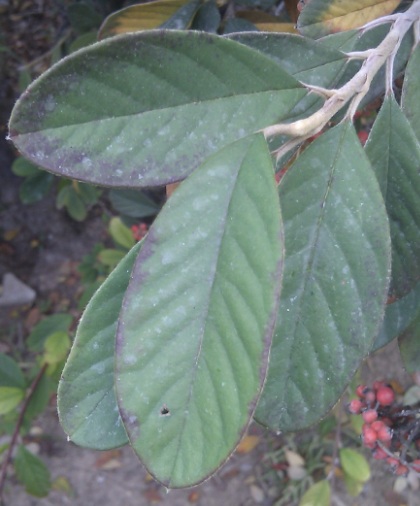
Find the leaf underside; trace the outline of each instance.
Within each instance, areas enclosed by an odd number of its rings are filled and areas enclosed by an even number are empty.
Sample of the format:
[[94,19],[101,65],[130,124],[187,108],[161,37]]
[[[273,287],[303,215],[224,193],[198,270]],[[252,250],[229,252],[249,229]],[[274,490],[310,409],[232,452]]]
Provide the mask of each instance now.
[[389,227],[381,193],[372,170],[353,128],[347,123],[342,123],[318,138],[304,151],[282,179],[279,189],[285,229],[285,243],[286,255],[280,308],[273,343],[267,380],[256,413],[257,421],[275,430],[292,431],[304,428],[316,422],[334,405],[362,360],[369,351],[382,319],[389,281],[390,249]]
[[94,295],[85,310],[78,327],[76,337],[62,375],[58,390],[58,410],[62,427],[73,442],[85,447],[101,450],[113,448],[126,444],[128,439],[119,414],[114,389],[114,357],[117,322],[124,295],[128,285],[131,271],[141,243],[137,243],[109,276]]
[[117,336],[116,375],[117,396],[120,410],[131,444],[151,474],[171,489],[196,484],[211,475],[231,454],[249,423],[266,373],[270,345],[278,303],[283,251],[280,211],[270,156],[263,136],[257,135],[240,140],[210,158],[175,191],[150,229],[134,268],[132,278],[124,300]]
[[291,110],[306,93],[304,88],[281,68],[259,52],[218,36],[193,31],[157,30],[113,37],[83,49],[62,60],[32,84],[17,102],[10,120],[10,137],[22,154],[47,170],[63,176],[106,186],[133,187],[161,185],[183,179],[211,154],[234,141],[269,125],[287,119]]

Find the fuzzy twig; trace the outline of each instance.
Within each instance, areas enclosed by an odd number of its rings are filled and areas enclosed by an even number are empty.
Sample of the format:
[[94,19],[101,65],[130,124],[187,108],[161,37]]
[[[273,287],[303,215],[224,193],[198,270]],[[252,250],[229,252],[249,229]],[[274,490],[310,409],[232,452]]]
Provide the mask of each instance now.
[[[364,61],[359,71],[345,84],[341,88],[329,90],[304,85],[310,90],[326,97],[323,107],[308,117],[291,123],[278,124],[269,126],[262,130],[266,138],[270,138],[280,135],[287,135],[295,138],[306,139],[320,131],[340,109],[350,102],[346,117],[352,119],[360,103],[369,90],[373,79],[383,65],[387,63],[387,89],[389,89],[392,78],[393,61],[403,38],[413,24],[418,23],[420,18],[420,0],[416,0],[406,12],[386,17],[386,21],[380,23],[393,22],[389,32],[377,48],[362,52],[354,52],[347,55],[350,59],[354,58],[358,59],[362,58]],[[364,31],[378,25],[373,22],[364,26]]]

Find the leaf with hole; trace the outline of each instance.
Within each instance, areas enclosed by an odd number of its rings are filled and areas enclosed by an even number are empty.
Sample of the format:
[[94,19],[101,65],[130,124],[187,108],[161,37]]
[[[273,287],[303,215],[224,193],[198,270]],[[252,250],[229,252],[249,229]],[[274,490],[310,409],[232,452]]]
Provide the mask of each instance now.
[[420,279],[420,208],[418,204],[420,197],[420,146],[408,121],[393,97],[386,97],[377,117],[365,146],[365,150],[377,177],[384,197],[390,223],[392,246],[392,276],[390,290],[390,296],[399,298],[411,291]]
[[278,303],[282,264],[282,226],[271,158],[263,136],[259,134],[237,141],[211,157],[177,188],[156,219],[144,241],[124,300],[118,328],[116,354],[116,387],[119,407],[132,446],[151,474],[168,487],[174,488],[193,485],[202,481],[217,470],[234,450],[250,421],[265,377],[271,340]]
[[348,123],[341,123],[320,136],[305,150],[288,170],[280,183],[279,190],[284,222],[286,255],[279,314],[271,352],[268,376],[256,413],[257,421],[275,430],[293,431],[305,428],[320,420],[336,402],[370,348],[381,323],[389,282],[390,250],[389,227],[380,189],[353,127]]
[[72,441],[82,446],[95,449],[111,449],[127,443],[127,437],[119,415],[114,390],[114,360],[115,338],[118,318],[124,294],[127,288],[132,267],[142,244],[138,243],[130,251],[105,281],[91,299],[83,314],[77,330],[75,341],[64,369],[58,390],[58,408],[61,425]]
[[235,42],[207,33],[158,30],[131,34],[110,38],[74,53],[61,61],[33,83],[17,102],[10,120],[10,138],[24,155],[47,170],[72,178],[108,186],[131,187],[162,185],[184,179],[208,156],[234,141],[271,124],[287,119],[292,109],[306,93],[305,89],[292,77],[262,54]]

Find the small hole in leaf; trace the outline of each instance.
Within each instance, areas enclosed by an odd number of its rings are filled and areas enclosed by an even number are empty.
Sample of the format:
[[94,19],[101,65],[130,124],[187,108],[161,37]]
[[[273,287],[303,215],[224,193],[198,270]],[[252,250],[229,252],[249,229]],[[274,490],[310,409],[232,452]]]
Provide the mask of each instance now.
[[163,405],[160,411],[160,415],[163,416],[169,416],[170,414],[170,412],[167,406],[165,405]]

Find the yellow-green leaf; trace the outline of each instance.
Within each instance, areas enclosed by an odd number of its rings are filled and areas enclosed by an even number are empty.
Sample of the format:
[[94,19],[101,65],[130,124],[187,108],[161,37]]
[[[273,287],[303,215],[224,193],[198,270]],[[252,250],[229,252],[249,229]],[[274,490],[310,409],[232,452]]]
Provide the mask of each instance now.
[[371,475],[369,464],[366,459],[362,454],[355,450],[350,448],[341,448],[340,451],[340,458],[341,466],[345,474],[349,476],[354,480],[363,483],[369,480]]
[[278,17],[271,15],[261,11],[249,10],[251,11],[240,11],[237,13],[237,17],[244,19],[253,23],[256,27],[262,31],[267,32],[278,32],[297,33],[297,31],[294,23],[288,23],[280,21]]
[[331,491],[329,482],[327,480],[323,480],[316,483],[309,488],[304,495],[300,501],[299,506],[326,506],[330,504]]
[[297,27],[302,34],[309,37],[318,38],[333,33],[351,30],[359,27],[375,19],[389,14],[393,12],[399,4],[401,0],[357,0],[352,2],[339,0],[312,0],[306,4],[299,17]]
[[63,331],[58,331],[49,335],[46,340],[44,346],[45,350],[44,355],[44,362],[45,362],[51,365],[56,364],[60,362],[65,359],[69,350],[71,346],[70,338],[67,333]]
[[11,411],[22,401],[24,396],[24,392],[21,388],[15,387],[6,387],[2,386],[0,389],[0,415],[3,415]]
[[[130,249],[134,246],[135,242],[133,235],[130,229],[125,225],[123,223],[120,218],[116,217],[111,219],[109,226],[109,231],[114,241],[121,246],[125,248]],[[121,259],[123,255],[122,254]]]
[[106,18],[99,31],[98,38],[102,39],[123,33],[154,29],[158,27],[170,18],[182,7],[189,2],[186,0],[157,0],[151,2],[143,3],[130,6],[115,12]]

